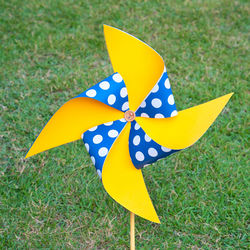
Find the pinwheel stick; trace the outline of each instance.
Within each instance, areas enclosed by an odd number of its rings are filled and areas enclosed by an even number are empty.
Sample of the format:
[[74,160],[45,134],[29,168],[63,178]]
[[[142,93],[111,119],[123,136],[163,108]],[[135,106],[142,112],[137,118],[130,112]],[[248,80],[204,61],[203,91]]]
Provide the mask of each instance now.
[[131,250],[135,250],[135,232],[134,217],[134,213],[130,212],[130,248]]

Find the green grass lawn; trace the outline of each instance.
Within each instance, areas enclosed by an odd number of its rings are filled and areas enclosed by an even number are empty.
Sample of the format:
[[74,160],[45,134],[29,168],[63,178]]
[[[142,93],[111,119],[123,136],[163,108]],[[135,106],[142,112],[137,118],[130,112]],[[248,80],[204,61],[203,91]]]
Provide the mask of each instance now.
[[248,106],[249,56],[249,17],[250,5],[248,1],[187,1],[96,1],[70,1],[0,0],[0,41],[1,127],[0,204],[0,248],[24,249],[31,248],[65,248],[124,249],[129,247],[129,213],[108,196],[81,141],[59,147],[25,160],[24,156],[39,132],[54,112],[65,102],[111,74],[112,69],[105,46],[102,24],[104,23],[117,27],[134,35],[150,45],[161,54],[165,61],[175,97],[178,111],[207,101],[233,91],[235,94],[215,123],[201,139],[192,147],[149,166],[143,172],[149,192],[161,221],[160,225],[136,217],[136,245],[138,249],[199,249],[249,249],[247,226],[249,222],[249,191],[248,142],[247,125],[249,118],[247,111]]

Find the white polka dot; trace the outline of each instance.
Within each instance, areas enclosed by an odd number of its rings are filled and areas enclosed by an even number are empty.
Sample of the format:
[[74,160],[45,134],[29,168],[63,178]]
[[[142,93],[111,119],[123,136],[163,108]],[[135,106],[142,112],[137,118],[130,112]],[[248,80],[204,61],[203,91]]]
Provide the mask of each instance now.
[[91,89],[87,91],[86,94],[88,97],[95,97],[96,95],[96,91],[93,89]]
[[95,160],[94,156],[91,156],[91,159],[94,165],[95,165]]
[[130,103],[126,102],[122,105],[122,111],[125,111],[129,109],[129,104]]
[[114,81],[119,83],[122,82],[123,79],[122,78],[120,74],[119,73],[115,73],[117,74],[114,74],[112,78],[113,78]]
[[168,103],[171,105],[175,104],[174,103],[174,98],[172,94],[170,95],[169,95],[168,99]]
[[100,179],[102,178],[102,174],[100,170],[98,168],[97,170],[97,174],[99,175]]
[[99,84],[100,88],[104,90],[108,90],[110,87],[110,83],[108,81],[104,81]]
[[156,157],[158,154],[157,150],[154,148],[149,148],[148,150],[148,154],[152,157]]
[[137,122],[134,127],[135,131],[136,130],[140,129],[140,126]]
[[173,117],[177,115],[179,113],[175,110],[171,113],[171,117]]
[[93,142],[96,144],[98,144],[102,142],[103,141],[103,137],[100,135],[95,135],[93,138]]
[[93,127],[88,130],[92,132],[95,131],[97,128],[97,126]]
[[87,143],[85,143],[85,146],[88,153],[89,151],[89,144]]
[[156,98],[154,98],[151,103],[153,104],[151,105],[155,108],[157,108],[161,107],[162,103],[160,99]]
[[161,146],[162,151],[165,152],[170,152],[171,150],[171,149]]
[[120,121],[122,122],[126,122],[126,119],[125,118],[121,118]]
[[169,78],[166,79],[164,84],[167,89],[170,89],[170,85]]
[[118,136],[118,131],[116,130],[111,130],[108,132],[108,136],[112,138],[114,138]]
[[151,138],[146,134],[145,134],[144,138],[146,142],[150,142],[151,140]]
[[116,96],[112,94],[111,95],[110,94],[108,98],[108,102],[111,106],[112,105],[114,104],[116,100]]
[[99,149],[98,153],[100,157],[103,157],[107,155],[108,151],[109,150],[105,147],[103,147]]
[[84,132],[81,136],[81,139],[85,138],[84,137]]
[[128,94],[127,95],[127,91],[126,87],[123,87],[120,92],[120,96],[123,98],[127,96]]
[[143,101],[140,106],[141,108],[145,108],[146,107],[146,103],[147,102]]
[[143,153],[139,151],[137,152],[136,152],[135,156],[138,161],[143,161],[144,159],[145,158]]
[[159,90],[159,85],[157,83],[152,90],[152,91],[150,92],[155,93]]
[[144,113],[141,113],[141,117],[149,117],[148,114]]
[[113,124],[113,121],[109,122],[103,124],[106,126],[109,126]]
[[164,118],[164,115],[163,115],[159,113],[155,115],[155,118]]
[[136,135],[133,140],[133,144],[136,146],[139,145],[140,141],[140,136],[138,135]]

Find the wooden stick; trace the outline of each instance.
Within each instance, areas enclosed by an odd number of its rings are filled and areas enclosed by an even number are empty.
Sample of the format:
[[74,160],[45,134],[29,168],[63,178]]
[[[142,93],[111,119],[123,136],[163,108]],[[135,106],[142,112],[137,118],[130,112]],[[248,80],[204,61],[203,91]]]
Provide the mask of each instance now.
[[135,224],[134,217],[134,213],[130,212],[130,248],[131,250],[135,250]]

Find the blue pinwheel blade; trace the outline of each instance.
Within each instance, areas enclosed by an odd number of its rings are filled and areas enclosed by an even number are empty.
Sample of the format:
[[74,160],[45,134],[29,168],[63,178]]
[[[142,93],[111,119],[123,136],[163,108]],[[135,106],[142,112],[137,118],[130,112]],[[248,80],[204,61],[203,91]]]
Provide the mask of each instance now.
[[164,158],[180,150],[173,150],[162,146],[157,143],[149,137],[136,121],[132,121],[129,139],[129,150],[131,159],[134,165],[137,169],[140,169],[159,160],[160,159]]
[[112,107],[117,109],[121,111],[126,111],[129,109],[128,100],[128,96],[126,87],[122,77],[119,73],[114,73],[108,77],[77,96],[75,97],[85,97],[92,98]]
[[163,118],[172,117],[177,115],[177,111],[174,99],[169,80],[166,70],[165,69],[161,77],[149,94],[141,104],[137,110],[136,112],[136,116],[142,117],[159,118]]
[[96,169],[98,174],[101,179],[102,168],[105,160],[108,154],[110,149],[122,130],[126,124],[127,123],[125,119],[124,118],[122,119],[105,123],[98,126],[96,126],[88,130],[82,135],[83,141],[87,150],[91,157],[91,159]]

